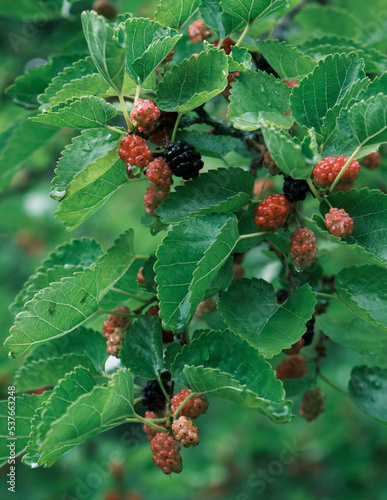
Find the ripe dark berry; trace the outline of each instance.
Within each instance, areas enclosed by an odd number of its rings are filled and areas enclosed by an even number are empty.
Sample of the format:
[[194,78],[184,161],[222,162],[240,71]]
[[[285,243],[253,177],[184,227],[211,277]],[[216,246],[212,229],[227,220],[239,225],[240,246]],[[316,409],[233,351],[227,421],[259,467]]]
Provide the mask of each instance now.
[[303,335],[302,337],[304,340],[304,346],[308,346],[312,344],[314,335],[315,319],[314,315],[306,324],[306,331]]
[[284,289],[280,289],[277,293],[276,295],[278,304],[281,304],[285,302],[289,296],[289,292],[288,291]]
[[[151,442],[153,438],[154,438],[158,431],[154,428],[148,425],[144,424],[143,429],[147,436],[148,441]],[[165,413],[162,411],[154,412],[150,411],[146,411],[145,414],[145,418],[148,419],[157,419],[165,417]],[[161,423],[157,423],[158,426],[164,427],[165,426]]]
[[[162,342],[165,343],[172,343],[174,340],[174,333],[171,331],[166,331],[162,328]],[[146,316],[151,315],[155,316],[159,316],[160,307],[157,305],[155,306],[151,306],[145,314]]]
[[270,150],[267,150],[264,155],[263,163],[264,167],[268,170],[270,174],[274,176],[280,174],[281,172],[277,164],[273,159],[269,151]]
[[145,139],[138,136],[133,136],[130,135],[123,137],[120,144],[121,148],[117,151],[120,157],[128,167],[132,166],[136,166],[141,169],[148,165],[152,159],[152,153],[149,148],[147,144]]
[[187,448],[191,446],[196,446],[199,444],[200,440],[199,436],[200,432],[197,426],[194,425],[191,419],[181,416],[172,423],[172,431],[175,438],[183,446]]
[[165,159],[174,175],[181,177],[186,180],[198,176],[200,171],[204,165],[200,153],[196,152],[194,147],[183,140],[179,140],[178,142],[170,144],[166,150],[165,155]]
[[310,192],[310,188],[305,180],[296,180],[292,178],[292,177],[288,175],[284,175],[283,192],[287,199],[291,202],[295,202],[305,200],[307,193]]
[[98,13],[98,14],[103,16],[107,19],[109,20],[113,20],[117,18],[118,12],[116,6],[109,1],[107,0],[98,0],[93,3],[92,9]]
[[344,209],[331,208],[329,212],[325,214],[325,218],[326,226],[330,234],[337,237],[341,237],[343,239],[347,238],[352,232],[354,228],[354,221],[348,214]]
[[227,79],[228,82],[226,87],[221,93],[223,96],[224,97],[228,100],[230,96],[232,85],[232,83],[237,82],[236,77],[240,77],[240,73],[236,71],[237,72],[229,72]]
[[380,167],[382,163],[382,159],[380,154],[379,152],[375,152],[368,155],[361,160],[361,165],[371,170],[376,169]]
[[179,473],[182,471],[182,459],[180,453],[180,447],[174,438],[174,437],[165,432],[158,432],[152,440],[151,443],[151,449],[153,453],[153,460],[155,464],[164,474]]
[[300,404],[299,413],[301,417],[305,419],[309,422],[315,420],[319,415],[325,411],[325,396],[319,387],[315,387],[305,391],[304,395]]
[[[226,37],[223,41],[220,47],[220,48],[222,51],[223,49],[228,56],[231,52],[231,47],[235,45],[235,43],[230,37]],[[219,39],[216,39],[213,43],[214,46],[217,47],[219,43]]]
[[149,182],[150,186],[154,188],[159,191],[170,192],[170,187],[173,183],[172,174],[171,170],[162,157],[158,157],[150,163],[145,172]]
[[291,355],[283,360],[276,368],[276,372],[277,378],[281,380],[286,379],[294,379],[303,377],[307,372],[307,363],[306,359],[302,356],[295,355]]
[[[142,392],[142,402],[145,407],[150,411],[156,411],[163,410],[165,407],[166,398],[157,380],[152,380],[147,382]],[[169,386],[164,382],[164,386],[167,392],[169,391]]]
[[144,131],[151,130],[158,119],[161,113],[159,109],[153,102],[148,99],[140,100],[136,103],[135,102],[133,109],[130,113],[130,117],[132,122],[136,122],[139,132]]
[[112,310],[118,314],[109,314],[107,320],[103,324],[103,333],[106,339],[107,339],[109,335],[113,333],[116,328],[123,328],[127,327],[130,321],[130,317],[126,316],[119,315],[119,313],[123,313],[127,314],[131,312],[128,307],[124,306],[125,307],[119,307]]
[[[194,419],[198,418],[202,414],[206,413],[208,406],[208,402],[203,395],[199,394],[191,398],[184,406],[180,411],[179,416],[185,416]],[[177,394],[171,399],[171,410],[173,414],[183,402],[186,397],[192,392],[188,389],[184,389]]]
[[317,251],[316,240],[314,232],[305,227],[298,227],[290,234],[290,256],[296,271],[301,271],[311,266],[314,261]]
[[274,230],[278,228],[284,227],[291,212],[291,204],[283,194],[273,194],[268,196],[260,202],[254,212],[255,214],[254,221],[257,226],[258,227],[263,230]]
[[[340,155],[336,158],[332,157],[327,157],[320,162],[314,167],[313,172],[314,180],[320,187],[325,188],[330,187],[346,163],[348,159]],[[340,179],[338,186],[342,186],[353,183],[358,177],[360,166],[357,160],[353,160]]]
[[149,186],[143,198],[146,211],[147,214],[157,218],[155,211],[164,200],[168,197],[169,193],[162,191],[157,190],[151,186]]
[[290,347],[292,348],[287,349],[283,349],[283,353],[287,355],[295,355],[299,354],[305,342],[303,338],[302,338],[299,340]]
[[188,38],[189,36],[191,42],[195,44],[207,39],[212,36],[213,32],[207,27],[202,19],[198,19],[191,24],[188,29]]

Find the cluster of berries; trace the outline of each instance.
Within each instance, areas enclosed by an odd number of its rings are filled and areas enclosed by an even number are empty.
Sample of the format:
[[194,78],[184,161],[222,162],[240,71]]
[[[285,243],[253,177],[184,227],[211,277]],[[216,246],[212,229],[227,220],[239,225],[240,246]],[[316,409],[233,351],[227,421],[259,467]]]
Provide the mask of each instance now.
[[[152,450],[154,463],[164,474],[179,473],[182,469],[182,459],[180,453],[180,445],[187,448],[191,446],[197,446],[200,440],[199,436],[200,432],[198,428],[192,421],[207,411],[208,404],[203,395],[198,394],[192,397],[180,410],[178,415],[174,415],[177,410],[191,392],[190,390],[184,389],[173,397],[171,401],[170,409],[166,410],[152,411],[146,411],[145,416],[146,419],[160,419],[171,413],[171,417],[164,424],[157,423],[158,427],[166,428],[166,432],[161,432],[150,425],[144,424],[143,429],[146,434]],[[148,391],[146,400],[149,408],[149,402],[150,392]]]
[[130,317],[126,316],[120,315],[120,313],[124,313],[126,315],[130,313],[130,309],[125,306],[113,309],[114,314],[109,314],[107,320],[103,324],[103,333],[107,341],[107,353],[118,358],[119,351],[121,346],[121,343],[125,335],[125,332],[129,329],[131,322]]

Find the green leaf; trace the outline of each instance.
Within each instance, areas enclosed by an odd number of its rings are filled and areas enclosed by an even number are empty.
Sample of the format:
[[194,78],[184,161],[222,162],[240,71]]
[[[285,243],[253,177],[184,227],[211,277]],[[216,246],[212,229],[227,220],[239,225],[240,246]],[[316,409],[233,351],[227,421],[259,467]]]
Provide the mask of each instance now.
[[82,129],[86,129],[105,126],[109,120],[115,116],[117,112],[114,106],[100,98],[92,96],[86,96],[71,102],[63,103],[59,105],[51,107],[50,110],[32,118],[31,121],[38,122],[59,127],[64,127]]
[[273,76],[261,71],[248,71],[240,75],[232,87],[230,101],[229,110],[227,118],[231,121],[235,128],[250,131],[256,130],[261,127],[262,121],[268,121],[279,126],[287,128],[291,127],[294,121],[291,115],[285,116],[286,111],[289,109],[289,98],[291,89]]
[[55,281],[60,281],[61,277],[70,276],[86,267],[90,267],[101,255],[102,251],[98,243],[94,240],[84,238],[80,240],[73,240],[58,247],[55,251],[51,253],[48,259],[44,260],[34,273],[23,286],[16,298],[14,303],[10,307],[12,312],[15,314],[19,312],[27,301],[32,299],[35,294]]
[[57,218],[64,222],[67,229],[71,230],[77,227],[106,203],[112,194],[129,181],[126,172],[126,166],[119,158],[103,175],[92,183],[81,189],[71,196],[63,200],[58,209],[54,214]]
[[241,406],[253,408],[259,411],[278,423],[291,421],[291,403],[284,400],[285,395],[282,384],[277,378],[270,365],[256,349],[238,336],[226,330],[225,332],[217,331],[196,332],[194,338],[189,346],[184,346],[181,353],[177,355],[171,369],[174,380],[189,387],[196,392],[221,397],[232,401]]
[[61,456],[70,449],[93,436],[123,423],[126,419],[134,414],[133,389],[133,381],[131,373],[126,370],[119,370],[107,386],[95,386],[90,393],[84,394],[68,406],[65,414],[51,423],[50,429],[46,433],[44,439],[39,448],[41,455],[39,459],[39,465],[50,466]]
[[306,391],[306,390],[316,386],[317,384],[317,380],[315,375],[307,375],[303,377],[296,379],[286,379],[282,380],[286,395],[286,397],[293,397],[297,395]]
[[[329,234],[326,228],[325,221],[316,215],[313,218],[320,232],[331,239],[350,248],[364,257],[380,263],[387,263],[387,233],[385,229],[385,225],[387,209],[387,195],[377,190],[368,190],[368,188],[364,188],[360,190],[354,189],[345,192],[341,191],[331,195],[327,198],[333,207],[344,209],[354,221],[354,229],[351,235],[344,240],[336,237]],[[330,208],[327,203],[320,204],[320,210],[323,216],[328,213]]]
[[220,93],[227,85],[228,66],[227,57],[223,50],[212,49],[207,52],[201,52],[197,58],[193,55],[188,59],[184,59],[180,64],[173,66],[171,70],[167,72],[159,84],[157,92],[157,104],[159,108],[165,111],[176,111],[180,113],[185,113],[194,109]]
[[261,279],[259,280],[254,278],[251,280],[243,279],[232,284],[228,290],[221,295],[218,305],[218,309],[229,328],[259,350],[260,353],[269,358],[280,353],[283,349],[290,348],[292,344],[299,340],[306,330],[305,324],[313,315],[316,302],[315,296],[310,287],[305,285],[295,291],[284,304],[278,305],[275,290],[271,284]]
[[95,65],[91,57],[87,57],[84,59],[74,62],[71,66],[67,67],[54,78],[52,80],[50,84],[39,97],[38,99],[41,104],[48,105],[52,103],[51,99],[56,99],[57,94],[63,89],[65,85],[70,83],[74,80],[80,79],[85,76],[90,75],[97,74]]
[[107,83],[116,90],[117,94],[120,94],[124,83],[126,55],[126,49],[125,44],[120,44],[115,36],[113,29],[108,25],[104,17],[98,15],[93,11],[82,12],[81,18],[84,34],[89,48],[90,54],[98,71]]
[[[254,221],[255,216],[254,211],[257,205],[257,202],[254,207],[247,210],[241,210],[235,213],[238,219],[238,231],[240,236],[255,233],[257,232],[257,227]],[[237,253],[243,253],[257,245],[259,242],[264,240],[268,236],[264,234],[260,236],[243,239],[238,242],[234,250]]]
[[129,230],[118,239],[110,250],[99,259],[92,267],[52,285],[38,293],[33,300],[27,303],[24,310],[16,318],[15,324],[11,330],[11,335],[5,342],[6,347],[11,351],[13,356],[17,357],[37,347],[41,344],[66,335],[92,317],[98,312],[99,302],[127,270],[135,258],[133,247],[133,231]]
[[234,275],[234,271],[232,265],[233,261],[233,257],[231,255],[226,262],[219,270],[217,274],[214,278],[210,284],[204,297],[204,300],[213,296],[218,293],[222,290],[226,290],[229,286],[232,280]]
[[343,110],[337,122],[337,125],[341,133],[352,140],[358,148],[365,148],[371,146],[377,148],[382,144],[387,143],[387,95],[379,94],[369,98],[365,101],[361,101],[355,104],[348,110]]
[[[27,116],[21,119],[0,135],[0,163],[2,167],[0,175],[0,191],[4,190],[15,174],[22,168],[35,152],[39,150],[57,131],[49,127],[42,126],[38,127],[29,120]],[[23,143],[23,147],[19,146]]]
[[349,267],[345,268],[337,274],[336,279],[337,296],[342,303],[355,314],[375,326],[380,328],[387,333],[387,270],[383,268],[373,265],[366,265],[359,267]]
[[143,316],[133,323],[131,328],[126,334],[125,339],[120,350],[120,357],[124,366],[130,369],[133,374],[146,380],[153,380],[158,378],[164,368],[163,355],[162,335],[160,319],[154,316]]
[[223,214],[211,214],[184,220],[170,230],[157,250],[157,261],[155,265],[156,279],[158,286],[158,295],[160,302],[160,316],[163,321],[163,328],[168,331],[182,332],[203,298],[208,287],[235,247],[238,237],[236,216]]
[[[36,411],[48,397],[49,393],[47,392],[42,395],[30,395],[26,394],[16,397],[15,412],[15,435],[13,436],[15,443],[15,455],[18,456],[23,452],[28,443],[31,430],[31,422],[34,417]],[[0,458],[0,467],[6,464],[10,455],[10,448],[8,447],[9,441],[8,421],[10,407],[8,400],[0,401],[0,441],[1,445]]]
[[187,182],[182,186],[178,186],[174,192],[170,194],[169,198],[165,200],[156,212],[164,223],[173,223],[187,217],[201,214],[202,215],[209,213],[231,213],[241,208],[249,203],[251,194],[253,189],[254,179],[250,173],[240,168],[231,168],[227,169],[221,168],[222,169],[213,170]]
[[302,80],[299,85],[293,88],[292,94],[290,100],[292,113],[297,122],[309,128],[314,127],[318,134],[322,133],[323,120],[326,115],[328,110],[339,104],[353,84],[366,76],[363,69],[364,63],[356,54],[352,53],[348,55],[344,54],[337,54],[333,56],[329,56],[320,62],[313,72]]
[[372,368],[365,366],[360,366],[353,369],[351,374],[351,378],[349,384],[349,394],[352,400],[363,412],[383,425],[387,425],[387,400],[385,396],[387,389],[387,370],[378,368]]
[[244,20],[226,13],[222,10],[220,2],[217,0],[201,0],[200,3],[199,9],[201,17],[207,26],[220,32],[220,37],[224,38],[238,30],[244,28],[245,24]]
[[249,24],[264,18],[283,7],[288,5],[286,0],[221,0],[220,4],[224,12],[239,18]]
[[[61,11],[62,7],[62,0],[43,0],[38,3],[34,0],[19,0],[17,3],[12,0],[2,0],[0,6],[0,16],[21,21],[25,23],[29,21],[36,24],[40,25],[39,20],[46,24],[48,20],[61,19],[62,15]],[[23,37],[23,42],[27,42],[26,38]],[[13,33],[9,33],[9,35],[16,35]]]
[[146,79],[166,57],[181,37],[175,30],[168,28],[164,28],[157,22],[142,18],[130,18],[125,21],[123,28],[125,30],[127,42],[127,54],[126,67],[129,74],[136,83],[143,83]]
[[182,130],[177,133],[177,140],[185,140],[195,148],[202,155],[217,158],[222,158],[229,153],[238,149],[242,149],[244,147],[242,141],[237,138],[225,135],[217,135],[205,133],[201,133],[195,130]]
[[251,69],[252,65],[252,57],[246,48],[241,48],[237,46],[231,46],[231,54],[228,59],[229,65],[229,71],[232,72],[236,71],[241,72]]
[[47,386],[53,386],[69,372],[73,370],[76,366],[81,366],[86,368],[94,375],[99,375],[103,373],[106,360],[108,356],[106,352],[106,342],[101,333],[93,330],[80,327],[63,338],[57,339],[47,343],[33,351],[32,355],[28,357],[24,365],[16,372],[15,379],[15,383],[20,391],[25,391],[39,388]]
[[26,73],[17,77],[13,85],[12,85],[6,90],[6,94],[13,99],[16,104],[22,105],[28,108],[38,108],[39,106],[38,97],[45,89],[51,81],[53,74],[52,64],[49,63],[33,68]]
[[301,80],[305,76],[312,72],[317,64],[310,56],[302,53],[295,47],[279,40],[261,40],[257,42],[258,48],[265,59],[278,74],[283,79]]
[[162,26],[176,28],[174,29],[180,30],[185,23],[193,14],[199,6],[199,0],[160,0],[156,8],[155,18]]
[[90,393],[95,386],[96,382],[88,371],[81,367],[77,367],[73,372],[69,373],[62,379],[57,387],[51,392],[49,397],[44,403],[43,407],[39,409],[32,423],[32,430],[27,448],[27,454],[23,458],[23,462],[28,465],[36,464],[40,457],[39,444],[43,441],[53,422],[64,415],[68,407],[77,400],[80,396]]
[[89,165],[94,163],[100,158],[105,157],[112,148],[117,144],[120,134],[103,129],[90,129],[82,132],[80,136],[73,138],[72,143],[65,148],[59,160],[55,171],[56,175],[52,182],[52,186],[50,196],[55,199],[62,200],[66,194],[66,188],[77,174]]
[[341,309],[339,310],[345,318],[345,322],[341,320],[341,315],[337,317],[330,316],[326,314],[322,315],[317,318],[319,328],[333,341],[345,347],[365,354],[370,353],[374,354],[380,352],[387,346],[387,333],[357,316],[348,321],[344,314],[349,311],[340,305]]
[[377,77],[372,80],[365,90],[361,93],[360,98],[361,99],[366,100],[371,97],[380,94],[380,93],[387,94],[387,72],[386,72],[379,77]]
[[87,75],[79,79],[76,79],[64,85],[62,89],[55,96],[51,98],[50,102],[53,106],[70,100],[78,99],[84,96],[94,96],[102,98],[111,95],[110,91],[115,92],[103,79],[97,72],[96,74]]
[[294,140],[287,132],[262,121],[261,125],[264,138],[271,155],[282,172],[296,179],[308,179],[310,176],[315,164],[313,154],[311,154],[312,158],[312,161],[304,156],[301,145]]

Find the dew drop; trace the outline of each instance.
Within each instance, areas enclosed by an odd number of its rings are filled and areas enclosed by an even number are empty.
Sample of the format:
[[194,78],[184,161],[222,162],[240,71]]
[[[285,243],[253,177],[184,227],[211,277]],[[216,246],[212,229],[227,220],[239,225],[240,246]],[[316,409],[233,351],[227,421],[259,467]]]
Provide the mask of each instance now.
[[13,358],[12,352],[10,352],[12,351],[8,352],[8,358]]
[[109,133],[106,137],[105,140],[109,140],[112,136],[113,135]]
[[50,197],[56,200],[60,201],[64,198],[66,194],[66,190],[58,188],[54,188],[50,193]]

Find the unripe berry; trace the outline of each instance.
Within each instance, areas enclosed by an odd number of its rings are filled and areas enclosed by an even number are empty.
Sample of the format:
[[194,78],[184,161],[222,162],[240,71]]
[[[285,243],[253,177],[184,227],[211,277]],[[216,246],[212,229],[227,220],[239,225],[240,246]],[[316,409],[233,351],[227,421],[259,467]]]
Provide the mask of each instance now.
[[371,170],[376,169],[380,167],[382,163],[382,159],[380,154],[379,152],[375,152],[368,155],[361,160],[361,165]]
[[[220,50],[224,50],[227,55],[229,55],[231,52],[231,47],[235,45],[235,43],[230,37],[226,37],[223,41],[220,47]],[[219,43],[219,39],[216,39],[213,43],[214,46],[217,47]]]
[[228,82],[226,87],[221,93],[223,96],[224,97],[228,100],[230,96],[232,85],[232,83],[237,82],[236,77],[240,77],[240,73],[236,71],[234,72],[229,72],[227,79]]
[[125,335],[125,332],[123,328],[117,328],[110,334],[109,335],[106,343],[107,345],[107,353],[118,358],[119,356],[119,352],[121,345],[123,339]]
[[137,280],[139,284],[139,285],[143,286],[145,285],[154,286],[154,283],[149,282],[144,279],[143,274],[143,268],[142,266],[137,274]]
[[180,442],[181,445],[187,448],[190,446],[196,446],[199,444],[200,440],[199,436],[200,432],[198,428],[193,424],[192,420],[182,415],[172,423],[172,431],[176,440]]
[[299,81],[295,80],[285,80],[284,83],[287,84],[290,88],[294,88],[294,87],[299,85]]
[[314,232],[305,227],[298,227],[290,234],[290,254],[295,270],[299,272],[311,266],[314,261],[317,251],[316,240]]
[[273,159],[269,151],[270,150],[267,150],[264,155],[263,162],[264,167],[268,170],[270,174],[274,176],[280,174],[281,172],[277,164]]
[[180,473],[182,469],[182,461],[180,453],[180,446],[173,437],[164,432],[158,432],[152,440],[151,443],[151,449],[153,453],[153,460],[155,464],[163,473],[168,475],[172,473]]
[[93,4],[92,9],[100,15],[104,16],[105,18],[109,20],[113,20],[117,18],[118,12],[116,6],[109,1],[107,0],[96,0]]
[[103,333],[106,339],[107,339],[109,335],[113,333],[116,328],[123,328],[127,327],[130,321],[130,317],[121,315],[118,313],[126,313],[126,314],[130,313],[130,309],[126,306],[122,307],[119,307],[112,310],[118,314],[109,314],[107,320],[103,324]]
[[152,153],[149,148],[144,138],[137,136],[133,136],[129,135],[122,138],[120,145],[120,149],[118,151],[119,156],[129,169],[128,174],[130,177],[130,166],[136,166],[141,169],[148,165],[152,159]]
[[307,372],[307,363],[306,359],[302,356],[296,355],[292,355],[282,360],[282,361],[276,368],[276,374],[278,379],[294,379],[303,377]]
[[154,188],[159,191],[170,192],[170,187],[173,183],[172,174],[171,170],[162,157],[158,157],[150,163],[145,172],[149,182],[150,186]]
[[130,113],[131,122],[135,121],[137,123],[137,127],[139,131],[144,131],[152,129],[155,123],[159,118],[161,113],[159,109],[153,102],[148,99],[140,100],[136,103],[135,102],[133,109]]
[[202,19],[198,19],[191,24],[188,29],[188,38],[189,36],[191,42],[195,44],[207,39],[212,36],[213,32],[207,27]]
[[[185,416],[194,419],[198,418],[201,414],[205,414],[208,408],[208,402],[203,395],[199,394],[191,398],[184,406],[180,411],[179,416]],[[186,397],[192,392],[188,389],[184,389],[177,394],[171,399],[171,410],[173,414],[183,402]]]
[[[346,163],[348,159],[340,155],[336,158],[332,157],[327,157],[316,165],[313,170],[314,181],[322,188],[326,188],[331,186]],[[358,177],[360,169],[360,166],[357,160],[353,160],[348,167],[340,179],[338,186],[342,186],[354,182]]]
[[301,417],[305,419],[309,422],[315,420],[319,415],[325,411],[325,396],[319,387],[308,389],[305,393],[300,404],[299,413]]
[[[154,438],[158,431],[154,428],[148,425],[144,424],[143,429],[147,436],[148,441],[151,442],[153,438]],[[160,411],[156,412],[152,411],[146,411],[145,414],[145,418],[148,419],[157,419],[165,417],[165,415],[164,411]],[[161,427],[165,427],[165,425],[161,423],[157,423],[157,425]]]
[[260,202],[254,212],[255,214],[254,221],[257,226],[258,227],[263,230],[274,230],[278,228],[284,227],[291,212],[291,204],[283,194],[274,194],[272,195],[268,195],[265,199]]
[[341,237],[343,239],[347,238],[352,232],[354,228],[354,221],[348,214],[344,209],[331,208],[329,212],[325,216],[326,226],[330,234],[337,237]]
[[164,200],[168,197],[169,193],[167,192],[156,190],[153,186],[149,186],[143,198],[146,211],[147,214],[157,218],[155,211]]
[[287,349],[283,349],[283,353],[290,356],[291,355],[298,355],[303,347],[304,347],[305,342],[303,338],[302,338],[299,340],[290,347],[292,348]]

